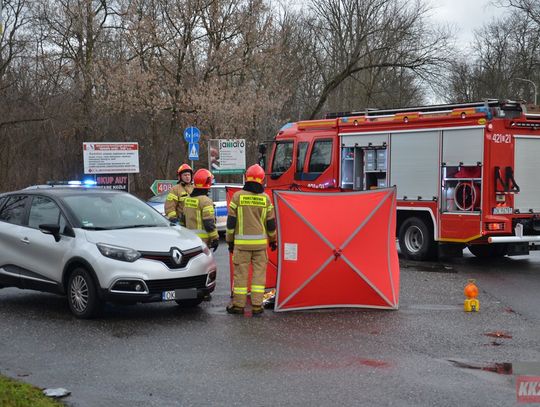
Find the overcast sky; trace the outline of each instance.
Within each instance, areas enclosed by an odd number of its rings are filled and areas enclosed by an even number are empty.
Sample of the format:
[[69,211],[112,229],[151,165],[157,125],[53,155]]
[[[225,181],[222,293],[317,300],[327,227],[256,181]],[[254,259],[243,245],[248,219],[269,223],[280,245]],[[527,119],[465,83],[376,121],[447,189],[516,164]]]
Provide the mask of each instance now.
[[498,7],[494,6],[492,0],[426,0],[432,7],[432,14],[435,21],[439,23],[448,23],[456,28],[457,39],[456,43],[466,45],[472,41],[474,37],[474,30],[480,28],[494,18],[502,16],[504,14],[508,13],[508,9]]

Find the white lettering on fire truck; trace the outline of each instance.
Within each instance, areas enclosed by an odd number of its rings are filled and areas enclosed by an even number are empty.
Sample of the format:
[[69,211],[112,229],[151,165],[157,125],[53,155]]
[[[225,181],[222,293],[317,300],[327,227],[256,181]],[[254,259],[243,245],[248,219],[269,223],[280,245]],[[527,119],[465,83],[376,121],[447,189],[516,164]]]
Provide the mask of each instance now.
[[492,140],[496,143],[511,143],[511,136],[512,135],[508,134],[495,133],[492,138]]

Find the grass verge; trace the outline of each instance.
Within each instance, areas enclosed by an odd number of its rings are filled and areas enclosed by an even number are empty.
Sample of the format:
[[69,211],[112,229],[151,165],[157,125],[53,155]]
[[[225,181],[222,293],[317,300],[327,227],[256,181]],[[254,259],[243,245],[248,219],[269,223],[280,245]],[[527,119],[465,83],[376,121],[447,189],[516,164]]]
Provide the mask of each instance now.
[[57,407],[65,405],[43,395],[41,390],[31,385],[8,378],[4,376],[0,375],[0,406],[5,407]]

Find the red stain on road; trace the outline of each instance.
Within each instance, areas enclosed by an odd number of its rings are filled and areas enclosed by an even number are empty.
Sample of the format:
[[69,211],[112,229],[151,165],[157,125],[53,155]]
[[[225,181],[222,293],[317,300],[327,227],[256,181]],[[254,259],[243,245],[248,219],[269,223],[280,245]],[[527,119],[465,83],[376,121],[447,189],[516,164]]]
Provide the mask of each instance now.
[[501,331],[496,331],[494,332],[490,332],[483,334],[486,336],[497,338],[512,339],[512,336],[508,333]]

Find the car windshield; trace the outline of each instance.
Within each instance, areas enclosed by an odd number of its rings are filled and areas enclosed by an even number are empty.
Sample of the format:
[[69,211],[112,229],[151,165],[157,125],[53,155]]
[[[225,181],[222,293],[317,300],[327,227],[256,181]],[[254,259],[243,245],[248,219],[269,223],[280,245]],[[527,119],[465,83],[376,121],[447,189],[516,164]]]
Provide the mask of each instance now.
[[127,193],[111,194],[88,193],[83,195],[79,194],[64,197],[63,199],[73,212],[81,224],[83,229],[96,230],[121,229],[147,227],[159,227],[168,226],[169,222],[148,205]]
[[164,203],[168,194],[168,191],[152,197],[148,199],[148,202],[157,203]]
[[226,201],[226,190],[224,186],[222,187],[216,187],[212,188],[212,198],[214,202],[225,201]]

